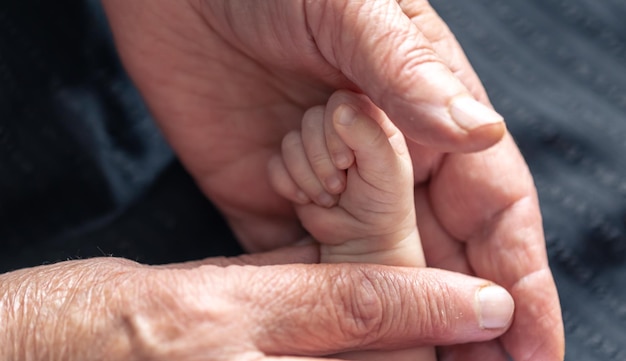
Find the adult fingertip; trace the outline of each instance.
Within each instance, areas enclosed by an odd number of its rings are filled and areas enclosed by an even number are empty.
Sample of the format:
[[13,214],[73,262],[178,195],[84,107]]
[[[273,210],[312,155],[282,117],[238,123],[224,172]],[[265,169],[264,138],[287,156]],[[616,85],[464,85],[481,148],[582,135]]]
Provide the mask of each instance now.
[[[468,95],[460,95],[452,98],[447,110],[447,116],[456,126],[456,136],[452,138],[443,138],[439,139],[439,146],[448,151],[467,153],[482,151],[491,147],[503,139],[507,132],[505,122],[503,117],[489,106],[485,105]],[[449,139],[453,142],[448,143]],[[436,143],[431,145],[438,146]]]
[[515,306],[512,296],[502,287],[495,285],[489,285],[478,290],[476,294],[476,301],[478,317],[480,323],[480,327],[484,329],[494,330],[505,329],[509,327],[512,321]]
[[506,126],[504,122],[500,123],[494,123],[485,125],[477,128],[471,131],[468,135],[470,139],[471,145],[474,147],[469,148],[469,151],[479,151],[484,150],[492,146],[501,141],[506,133]]
[[[450,115],[455,123],[466,132],[471,133],[486,127],[491,129],[495,125],[495,129],[503,129],[504,125],[504,118],[494,110],[486,105],[481,103],[468,95],[454,97],[451,102],[449,108]],[[500,136],[501,138],[504,132],[500,131]]]

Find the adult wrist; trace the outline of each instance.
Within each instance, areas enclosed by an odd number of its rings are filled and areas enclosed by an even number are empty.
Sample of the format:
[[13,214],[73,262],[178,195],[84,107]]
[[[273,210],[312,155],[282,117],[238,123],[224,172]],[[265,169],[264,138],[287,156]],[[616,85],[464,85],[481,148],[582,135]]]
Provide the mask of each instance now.
[[25,348],[18,343],[24,339],[17,337],[18,330],[17,326],[20,322],[22,312],[16,312],[16,307],[19,303],[18,301],[21,297],[18,290],[16,289],[14,279],[17,275],[15,273],[1,274],[0,277],[0,361],[11,360],[19,360],[18,355],[18,350]]
[[0,275],[0,319],[3,330],[0,334],[0,361],[39,360],[59,359],[68,360],[132,360],[127,333],[123,332],[123,320],[119,317],[122,304],[116,291],[124,276],[123,267],[112,259],[65,262],[54,265],[22,270]]

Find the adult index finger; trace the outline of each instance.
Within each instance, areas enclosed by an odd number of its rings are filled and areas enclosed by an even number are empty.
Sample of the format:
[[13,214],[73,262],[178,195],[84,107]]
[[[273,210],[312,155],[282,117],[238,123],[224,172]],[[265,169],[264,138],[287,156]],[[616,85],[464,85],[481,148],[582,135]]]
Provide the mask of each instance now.
[[[397,349],[418,345],[453,344],[489,340],[501,335],[510,324],[514,306],[511,296],[503,289],[486,281],[446,271],[432,269],[398,268],[377,265],[335,264],[331,265],[292,265],[265,267],[253,269],[248,268],[244,277],[239,273],[240,282],[229,287],[229,293],[241,307],[243,317],[251,318],[257,332],[252,339],[260,351],[272,355],[325,355],[360,349]],[[230,272],[242,272],[232,267]]]

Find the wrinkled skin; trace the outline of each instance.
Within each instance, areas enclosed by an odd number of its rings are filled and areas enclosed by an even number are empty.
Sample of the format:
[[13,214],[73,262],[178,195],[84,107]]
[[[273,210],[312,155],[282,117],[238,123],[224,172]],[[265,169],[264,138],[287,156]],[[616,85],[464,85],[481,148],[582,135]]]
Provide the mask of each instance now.
[[[173,147],[206,195],[222,210],[243,245],[250,251],[270,250],[292,243],[304,235],[289,204],[270,190],[266,169],[267,160],[278,151],[282,137],[297,126],[306,107],[327,102],[331,110],[343,103],[358,103],[345,94],[328,99],[335,89],[348,89],[367,94],[407,136],[415,172],[417,217],[428,265],[489,279],[507,288],[517,303],[515,318],[510,330],[497,341],[442,348],[441,358],[449,360],[504,360],[505,351],[518,360],[563,360],[563,333],[558,297],[548,266],[537,198],[530,174],[512,139],[506,134],[501,141],[504,125],[496,123],[460,126],[450,119],[452,101],[469,94],[488,105],[484,90],[453,37],[426,1],[356,1],[340,0],[298,1],[104,0],[122,59]],[[483,150],[495,143],[490,149],[472,154],[449,153]]]
[[372,265],[320,265],[317,246],[309,244],[262,254],[248,255],[232,259],[218,258],[189,263],[154,267],[140,265],[127,260],[108,258],[64,262],[0,275],[0,360],[129,361],[137,360],[166,361],[228,360],[281,361],[313,360],[315,358],[279,357],[285,355],[320,355],[368,347],[384,349],[413,345],[426,339],[439,344],[482,341],[501,335],[505,328],[480,330],[474,302],[477,291],[486,285],[486,281],[454,273],[431,269],[395,268]]

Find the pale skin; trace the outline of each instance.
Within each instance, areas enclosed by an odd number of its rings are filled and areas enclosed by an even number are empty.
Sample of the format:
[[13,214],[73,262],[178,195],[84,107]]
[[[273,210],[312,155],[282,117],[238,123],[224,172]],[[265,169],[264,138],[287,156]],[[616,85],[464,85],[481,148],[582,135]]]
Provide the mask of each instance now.
[[[0,276],[0,347],[0,360],[127,361],[195,361],[202,360],[299,361],[328,360],[319,356],[365,347],[394,349],[418,343],[422,337],[439,344],[485,341],[501,335],[504,329],[481,330],[474,300],[478,290],[485,286],[484,280],[449,272],[414,268],[396,268],[373,265],[319,265],[319,248],[311,244],[260,254],[230,259],[219,258],[162,267],[144,266],[127,260],[108,258],[66,262],[8,273]],[[459,284],[444,295],[440,292],[450,284]],[[415,311],[398,318],[408,306]]]
[[[269,162],[270,181],[277,192],[294,203],[295,209],[304,227],[313,238],[321,243],[321,262],[337,263],[348,262],[385,264],[398,266],[425,267],[425,261],[417,228],[413,192],[413,174],[411,161],[403,135],[384,114],[372,106],[369,113],[374,113],[377,119],[372,118],[361,110],[344,105],[326,117],[326,106],[310,108],[304,115],[301,130],[288,133],[283,140],[281,154]],[[332,155],[346,159],[345,163],[335,164]],[[326,182],[330,178],[339,179],[338,183]]]
[[[563,359],[564,339],[558,296],[547,261],[540,213],[532,178],[513,140],[506,134],[502,119],[491,109],[483,88],[449,29],[425,0],[320,0],[316,1],[178,0],[103,0],[122,61],[171,145],[206,195],[221,209],[242,244],[250,251],[271,251],[230,260],[218,259],[164,269],[114,259],[77,261],[0,275],[0,322],[7,332],[0,333],[0,359],[127,360],[139,359],[176,360],[304,360],[357,349],[400,349],[420,345],[459,345],[440,348],[444,360],[506,360],[505,351],[517,361]],[[330,114],[343,104],[362,107],[357,98],[333,93],[339,88],[363,91],[404,132],[413,161],[416,216],[427,263],[435,269],[346,264],[319,264],[319,250],[312,246],[283,249],[304,236],[291,203],[271,190],[266,167],[271,155],[279,151],[283,135],[299,127],[304,111],[314,105],[326,103]],[[484,328],[477,296],[491,281],[506,287],[518,304],[511,328]],[[126,333],[133,311],[142,312],[140,332]],[[278,328],[291,337],[269,337]],[[219,310],[230,322],[214,316]]]
[[[413,191],[413,175],[412,164],[404,137],[383,112],[372,106],[368,110],[376,119],[358,109],[347,106],[340,107],[335,113],[325,117],[326,106],[310,108],[304,115],[301,130],[288,133],[283,140],[281,154],[271,159],[268,167],[270,181],[278,193],[293,202],[297,213],[304,227],[315,240],[320,242],[320,262],[325,263],[374,263],[395,266],[422,267],[426,266],[416,221]],[[432,361],[437,360],[434,348],[426,347],[388,352],[355,352],[341,355],[342,358],[358,360],[380,360],[391,359],[399,361],[409,360]],[[369,102],[362,96],[364,104]],[[338,163],[332,159],[342,159]]]

